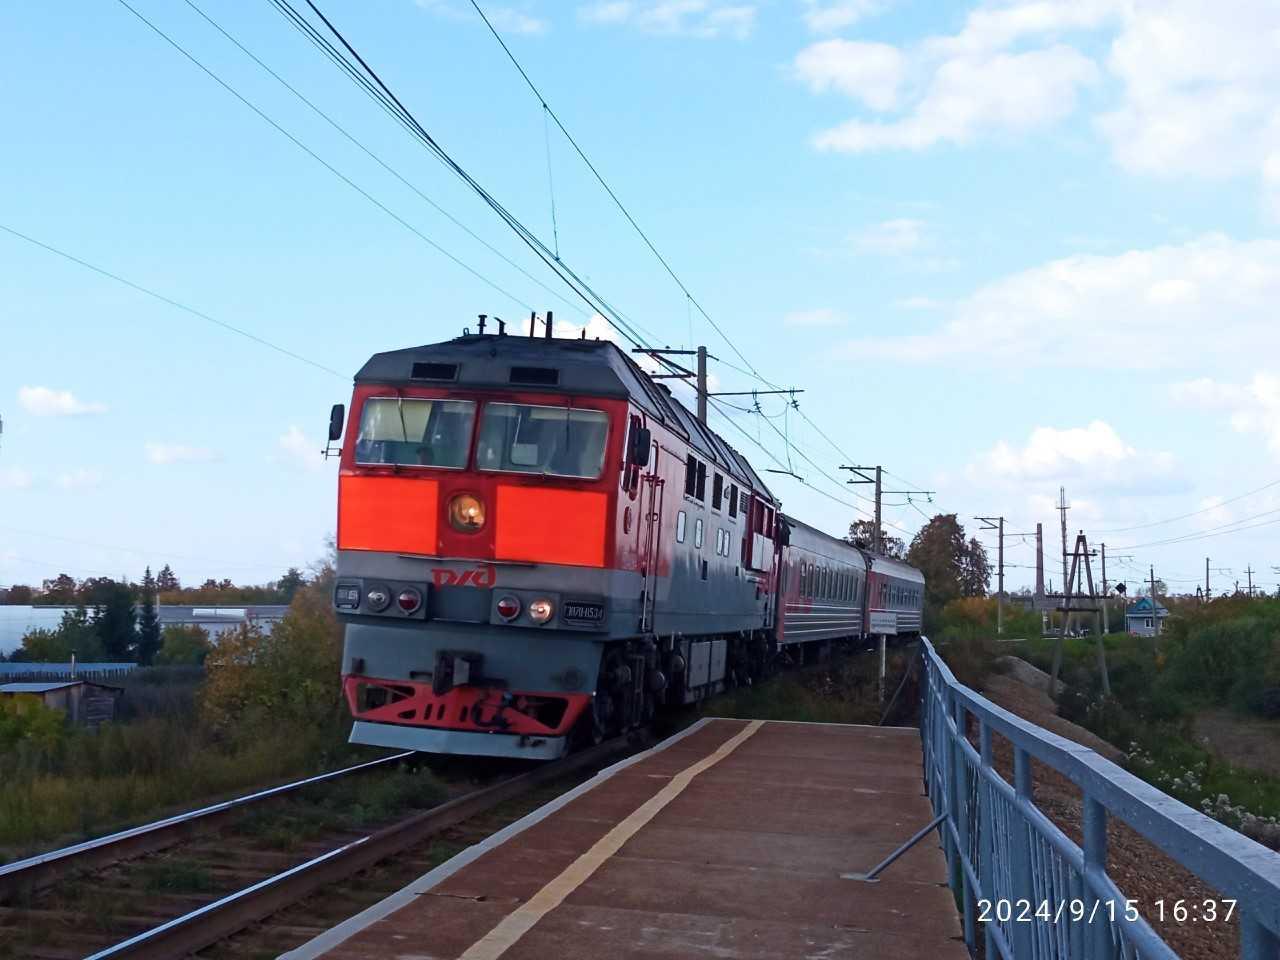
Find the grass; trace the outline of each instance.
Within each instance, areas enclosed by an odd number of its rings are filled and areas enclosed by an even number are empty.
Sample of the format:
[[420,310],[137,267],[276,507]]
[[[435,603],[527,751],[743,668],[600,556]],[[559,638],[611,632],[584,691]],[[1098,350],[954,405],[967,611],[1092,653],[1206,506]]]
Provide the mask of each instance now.
[[[877,679],[878,653],[862,653],[834,659],[829,663],[777,676],[765,682],[734,690],[707,700],[704,709],[706,714],[732,718],[854,724],[878,724],[881,714]],[[908,661],[904,654],[895,651],[888,667],[889,678],[901,677]]]

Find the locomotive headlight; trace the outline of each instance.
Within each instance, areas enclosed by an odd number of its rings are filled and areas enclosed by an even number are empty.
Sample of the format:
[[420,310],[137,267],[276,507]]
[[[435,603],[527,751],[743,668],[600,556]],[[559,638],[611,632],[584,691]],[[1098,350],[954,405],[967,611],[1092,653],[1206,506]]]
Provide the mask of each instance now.
[[422,603],[422,596],[420,592],[413,588],[406,588],[399,593],[397,597],[397,603],[400,609],[407,614],[411,614],[418,610]]
[[541,624],[547,622],[552,616],[554,612],[554,605],[550,599],[540,598],[531,602],[528,607],[528,612],[530,619],[537,623]]
[[391,601],[391,592],[385,585],[373,585],[368,588],[366,595],[366,606],[373,612],[380,612],[386,609],[389,605]]
[[483,528],[485,521],[485,510],[482,501],[477,497],[471,494],[460,494],[452,498],[449,504],[449,520],[452,527],[461,532],[475,532]]

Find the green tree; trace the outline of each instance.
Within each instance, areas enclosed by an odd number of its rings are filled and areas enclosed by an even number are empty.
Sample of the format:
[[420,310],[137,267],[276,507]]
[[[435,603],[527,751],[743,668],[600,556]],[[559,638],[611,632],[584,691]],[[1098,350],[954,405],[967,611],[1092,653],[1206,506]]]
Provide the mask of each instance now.
[[113,582],[109,589],[103,589],[106,594],[105,601],[97,608],[94,620],[94,625],[108,660],[125,661],[129,659],[137,640],[136,631],[137,617],[132,592],[127,584]]
[[86,609],[82,606],[65,612],[59,625],[56,629],[33,629],[23,637],[21,649],[14,652],[15,659],[26,662],[68,662],[74,652],[80,661],[91,662],[103,659],[104,650],[94,625],[90,621]]
[[33,602],[34,592],[33,588],[27,585],[15,584],[6,591],[3,602],[8,605],[29,605]]
[[213,648],[207,631],[195,624],[176,624],[164,627],[161,645],[154,662],[160,665],[202,665]]
[[[864,549],[870,550],[874,541],[875,525],[874,519],[859,519],[850,524],[849,530],[846,541]],[[903,559],[906,554],[906,545],[901,538],[890,536],[881,526],[881,542],[884,555],[896,559]]]
[[291,603],[298,591],[306,582],[304,575],[295,567],[290,567],[278,582],[277,587],[281,597],[285,603]]
[[161,569],[156,577],[156,584],[159,591],[163,592],[176,591],[181,589],[181,585],[176,575],[167,562]]
[[986,596],[990,574],[990,566],[984,547],[974,538],[966,540],[964,529],[954,514],[940,514],[933,517],[915,536],[907,553],[907,561],[922,571],[926,580],[926,621],[930,624],[937,623],[943,607],[951,601],[964,596]]
[[157,583],[148,566],[145,571],[142,587],[142,607],[138,621],[137,662],[143,665],[150,665],[161,648],[161,629],[156,605]]
[[96,577],[83,580],[77,589],[77,602],[90,607],[97,607],[105,605],[108,601],[114,589],[117,585],[117,581],[109,577]]
[[50,605],[70,605],[77,602],[77,585],[75,580],[67,574],[63,573],[55,578],[43,580],[40,603]]

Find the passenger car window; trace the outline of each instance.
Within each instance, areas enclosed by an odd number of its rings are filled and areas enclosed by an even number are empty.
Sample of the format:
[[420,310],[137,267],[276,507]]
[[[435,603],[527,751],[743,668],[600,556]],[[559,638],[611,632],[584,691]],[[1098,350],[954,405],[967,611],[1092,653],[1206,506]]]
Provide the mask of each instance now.
[[501,403],[488,403],[482,414],[476,466],[479,470],[538,474],[588,479],[599,477],[603,467],[609,418],[603,411]]
[[475,403],[468,401],[394,398],[370,398],[365,401],[355,447],[355,460],[357,464],[420,466],[460,469],[466,466],[475,414]]

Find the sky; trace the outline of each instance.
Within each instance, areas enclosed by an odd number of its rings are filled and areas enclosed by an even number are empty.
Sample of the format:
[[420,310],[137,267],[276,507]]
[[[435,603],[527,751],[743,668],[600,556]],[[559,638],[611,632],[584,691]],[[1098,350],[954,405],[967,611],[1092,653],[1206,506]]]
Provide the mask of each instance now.
[[[466,0],[316,1],[423,124],[472,175],[658,345],[708,345],[715,388],[742,392],[769,382],[803,394],[720,399],[712,424],[768,474],[787,512],[838,535],[869,506],[841,464],[884,464],[887,489],[935,492],[884,496],[890,532],[909,538],[932,513],[1006,517],[1007,586],[1031,582],[1036,522],[1045,524],[1048,576],[1061,585],[1058,488],[1066,487],[1069,529],[1108,546],[1108,577],[1137,583],[1151,568],[1176,591],[1195,591],[1209,556],[1215,593],[1247,580],[1276,591],[1280,505],[1280,7],[1269,0],[589,0],[481,0],[481,5],[552,108],[713,323],[696,308],[607,196]],[[4,148],[0,156],[0,584],[34,583],[57,574],[133,577],[169,562],[183,580],[264,581],[320,558],[335,525],[336,462],[321,458],[329,405],[348,400],[352,374],[374,352],[452,338],[484,312],[524,324],[531,309],[555,311],[560,331],[610,335],[484,204],[310,45],[269,2],[117,0],[101,3],[7,5],[0,15],[8,52],[0,64]],[[167,303],[84,266],[84,262],[168,298]]]

